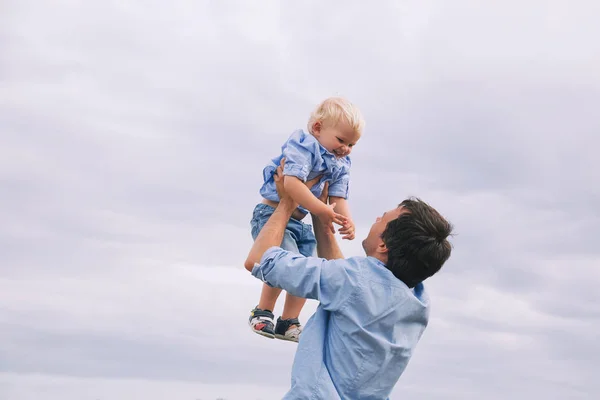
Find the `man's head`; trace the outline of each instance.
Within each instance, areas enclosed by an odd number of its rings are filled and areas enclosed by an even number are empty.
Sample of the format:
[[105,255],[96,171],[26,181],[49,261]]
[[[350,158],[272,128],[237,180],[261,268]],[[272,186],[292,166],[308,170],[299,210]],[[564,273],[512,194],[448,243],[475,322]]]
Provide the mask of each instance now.
[[364,119],[358,108],[345,99],[338,97],[332,97],[326,99],[318,105],[311,115],[307,126],[309,131],[326,149],[337,157],[344,157],[350,154],[354,146],[360,138],[365,124]]
[[367,256],[372,256],[381,260],[393,274],[411,288],[438,272],[451,255],[451,245],[447,238],[452,232],[453,226],[441,216],[434,208],[417,198],[409,198],[401,203],[398,207],[383,214],[372,226],[367,238],[362,243]]

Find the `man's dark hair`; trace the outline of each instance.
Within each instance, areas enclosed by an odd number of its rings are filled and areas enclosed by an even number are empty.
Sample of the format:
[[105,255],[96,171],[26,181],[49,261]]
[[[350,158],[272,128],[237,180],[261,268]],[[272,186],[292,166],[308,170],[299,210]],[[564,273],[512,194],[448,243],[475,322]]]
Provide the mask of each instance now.
[[382,235],[382,239],[388,250],[388,257],[387,268],[399,279],[411,288],[438,272],[450,256],[452,247],[447,238],[452,233],[453,225],[447,221],[433,208],[418,198],[411,197],[403,201],[399,206],[405,210],[398,218],[389,221]]

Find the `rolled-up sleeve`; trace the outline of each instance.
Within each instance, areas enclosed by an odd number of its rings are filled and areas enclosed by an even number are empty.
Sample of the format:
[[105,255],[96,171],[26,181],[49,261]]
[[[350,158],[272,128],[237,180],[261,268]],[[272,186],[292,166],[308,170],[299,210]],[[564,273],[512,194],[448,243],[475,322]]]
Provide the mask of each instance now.
[[329,196],[336,197],[345,198],[343,199],[348,199],[349,195],[349,188],[350,178],[349,173],[346,172],[337,179],[332,182],[329,187]]
[[287,251],[277,247],[272,247],[264,253],[260,263],[255,264],[252,275],[273,287],[278,287],[295,296],[303,298],[318,300],[325,309],[332,311],[339,309],[352,295],[358,284],[359,267],[357,263],[342,259],[336,260],[327,260],[316,257],[306,257],[300,254]]
[[298,137],[294,134],[287,142],[282,150],[283,156],[286,160],[283,172],[285,174],[283,175],[294,176],[305,182],[312,169],[315,157],[313,146],[311,143],[305,143]]

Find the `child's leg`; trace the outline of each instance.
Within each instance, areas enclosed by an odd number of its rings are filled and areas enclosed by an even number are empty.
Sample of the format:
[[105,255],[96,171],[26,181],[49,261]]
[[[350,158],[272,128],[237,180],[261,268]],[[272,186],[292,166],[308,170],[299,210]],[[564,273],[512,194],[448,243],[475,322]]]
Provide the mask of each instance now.
[[[303,307],[307,299],[303,298],[294,296],[286,292],[286,297],[282,314],[280,318],[285,320],[298,318]],[[300,247],[302,242],[298,240],[294,241],[296,248],[296,253],[301,253]],[[293,229],[295,224],[290,224]],[[301,237],[295,236],[298,239],[302,239]],[[285,243],[285,237],[284,240]]]
[[[280,288],[276,288],[263,284],[261,295],[258,307],[261,309],[266,310],[273,311],[277,300],[282,291]],[[303,299],[287,294],[284,308],[293,307],[286,312],[288,313],[297,314],[291,316],[296,318],[299,314],[306,299]],[[295,237],[288,229],[286,229],[280,247],[285,250],[296,253],[300,253]],[[288,304],[290,297],[292,302],[292,303]],[[297,313],[291,310],[297,310]]]
[[[273,311],[277,300],[281,292],[281,289],[271,287],[265,284],[263,284],[258,305],[251,311],[249,322],[250,327],[256,333],[271,338],[275,338],[274,325],[274,316]],[[275,209],[265,204],[258,204],[255,208],[251,222],[252,232],[252,237],[255,240],[263,226],[268,220]],[[280,246],[284,249],[297,253],[299,253],[298,247],[292,234],[286,229],[283,240]]]
[[298,318],[303,307],[306,301],[306,299],[294,296],[286,292],[286,297],[284,305],[284,309],[281,316],[282,319],[289,319]]
[[[259,304],[256,308],[251,311],[249,322],[251,329],[256,333],[266,337],[272,338],[276,337],[275,326],[275,318],[273,312],[277,298],[281,292],[281,289],[271,287],[263,283]],[[283,249],[298,253],[299,251],[295,241],[290,232],[286,230],[281,246]]]
[[263,284],[259,302],[258,304],[258,308],[265,310],[273,311],[277,300],[282,290],[278,288],[271,287],[266,284]]
[[[302,329],[299,319],[300,313],[307,299],[297,297],[287,293],[283,311],[281,317],[277,319],[277,324],[275,328],[275,337],[280,339],[298,342]],[[312,230],[312,226],[292,219],[288,225],[288,229],[295,238],[295,243],[298,247],[298,253],[308,257],[316,255],[316,240]]]

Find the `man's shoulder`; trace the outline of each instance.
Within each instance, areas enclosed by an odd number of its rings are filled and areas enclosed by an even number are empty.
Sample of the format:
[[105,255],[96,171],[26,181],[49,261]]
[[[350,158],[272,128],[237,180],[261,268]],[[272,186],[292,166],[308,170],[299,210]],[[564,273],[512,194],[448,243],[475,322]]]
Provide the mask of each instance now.
[[370,257],[362,255],[355,255],[357,256],[352,256],[346,257],[342,260],[344,260],[348,262],[363,264],[365,263],[369,263],[371,262],[369,259]]
[[[387,287],[393,287],[401,292],[412,292],[415,294],[415,289],[411,289],[402,281],[395,276],[386,266],[383,262],[373,257],[365,256],[367,257],[357,257],[356,262],[359,262],[363,264],[365,278],[374,283],[379,283]],[[421,282],[416,290],[425,293],[424,285]]]
[[367,256],[351,256],[337,259],[328,260],[329,263],[335,263],[342,266],[346,269],[350,270],[354,270],[360,275],[362,275],[362,270],[369,267],[370,262]]
[[284,249],[279,246],[272,246],[263,253],[262,262],[267,260],[281,257],[289,254],[299,258],[304,258],[318,260],[331,264],[337,264],[344,267],[354,269],[361,269],[364,267],[371,268],[375,267],[372,257],[362,256],[353,256],[334,259],[327,259],[317,256],[307,256],[288,250]]

